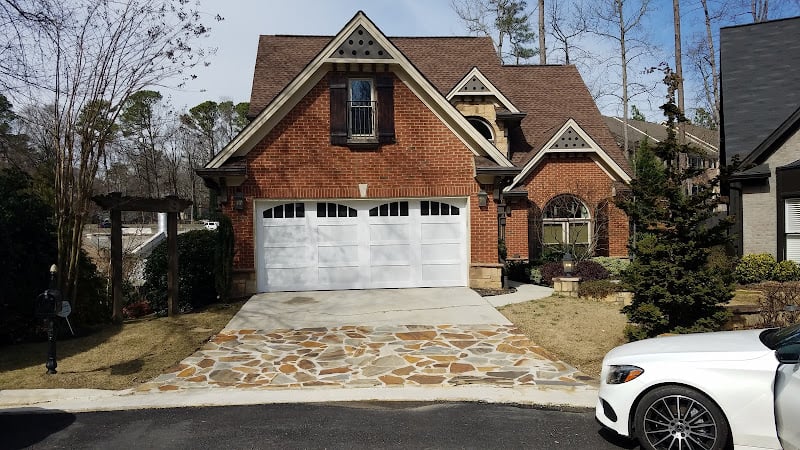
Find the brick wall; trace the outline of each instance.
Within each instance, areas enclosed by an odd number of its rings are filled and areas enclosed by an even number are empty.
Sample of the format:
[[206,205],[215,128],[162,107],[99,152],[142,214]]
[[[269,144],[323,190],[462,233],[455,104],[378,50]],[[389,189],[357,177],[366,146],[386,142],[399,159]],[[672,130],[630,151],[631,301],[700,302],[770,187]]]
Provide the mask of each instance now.
[[520,186],[528,192],[528,201],[512,203],[512,213],[506,222],[506,241],[508,257],[519,255],[524,258],[529,256],[528,239],[528,210],[532,204],[542,209],[550,199],[561,194],[570,193],[581,198],[590,208],[605,200],[609,200],[608,217],[608,256],[627,257],[628,227],[627,216],[613,204],[612,189],[613,183],[611,178],[588,156],[569,157],[556,155],[548,155]]
[[[246,199],[246,209],[232,212],[230,203],[225,206],[225,213],[231,217],[236,235],[236,253],[233,266],[238,269],[251,269],[255,267],[253,209],[253,199],[293,199],[360,198],[359,184],[368,184],[367,198],[470,196],[471,257],[473,262],[497,262],[496,215],[494,207],[480,209],[477,205],[478,184],[474,181],[474,160],[471,151],[397,78],[394,91],[396,144],[383,145],[376,150],[358,150],[330,145],[329,124],[330,113],[328,79],[324,79],[252,150],[247,155],[247,179],[241,187]],[[230,188],[228,194],[232,197],[234,189]]]

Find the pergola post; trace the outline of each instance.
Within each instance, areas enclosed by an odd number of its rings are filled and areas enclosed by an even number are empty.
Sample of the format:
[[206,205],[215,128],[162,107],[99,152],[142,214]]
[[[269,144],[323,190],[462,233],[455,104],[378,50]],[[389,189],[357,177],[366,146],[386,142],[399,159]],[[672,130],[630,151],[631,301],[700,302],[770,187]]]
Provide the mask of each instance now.
[[122,228],[121,211],[167,212],[167,218],[168,273],[167,274],[168,314],[172,316],[178,313],[178,276],[177,231],[178,213],[189,207],[193,202],[173,196],[167,196],[162,199],[123,196],[119,193],[111,193],[93,197],[93,201],[103,209],[110,210],[112,226],[111,233],[112,297],[113,304],[112,311],[112,321],[121,323],[123,319],[122,286],[123,281],[122,270],[123,261],[122,248]]
[[178,315],[178,262],[177,239],[177,212],[167,212],[167,236],[168,258],[167,283],[168,305],[168,316]]
[[111,220],[111,234],[110,243],[111,249],[112,283],[112,297],[113,301],[112,320],[115,324],[123,322],[122,287],[123,281],[122,234],[121,211],[117,209],[112,209],[110,214]]

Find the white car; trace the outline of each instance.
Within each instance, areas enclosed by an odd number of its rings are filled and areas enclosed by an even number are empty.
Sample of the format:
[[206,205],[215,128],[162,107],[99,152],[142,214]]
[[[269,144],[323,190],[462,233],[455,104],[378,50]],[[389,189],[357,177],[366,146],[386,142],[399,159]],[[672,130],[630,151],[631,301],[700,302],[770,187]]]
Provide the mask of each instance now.
[[694,334],[654,338],[626,344],[612,350],[604,357],[596,417],[601,424],[624,436],[636,437],[644,449],[723,449],[732,445],[738,449],[800,449],[800,323],[784,328]]
[[213,231],[217,230],[219,226],[219,222],[217,221],[203,221],[203,226],[208,230]]

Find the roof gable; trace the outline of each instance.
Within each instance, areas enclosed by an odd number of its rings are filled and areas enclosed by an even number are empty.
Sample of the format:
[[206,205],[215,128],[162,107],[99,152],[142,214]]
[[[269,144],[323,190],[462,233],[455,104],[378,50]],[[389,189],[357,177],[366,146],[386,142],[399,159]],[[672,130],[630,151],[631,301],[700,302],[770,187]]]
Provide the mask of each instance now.
[[[374,53],[383,52],[379,61],[391,65],[399,79],[405,83],[462,141],[477,156],[486,155],[502,168],[514,166],[466,120],[436,89],[369,19],[363,12],[359,11],[337,35],[328,41],[327,45],[302,69],[242,131],[205,166],[208,170],[221,167],[231,157],[242,156],[251,150],[324,76],[328,70],[325,65],[345,63],[355,64],[375,62],[369,49],[377,49]],[[359,39],[365,35],[371,38]]]
[[449,100],[456,96],[492,95],[509,111],[513,113],[520,113],[519,109],[507,98],[501,92],[477,67],[473,67],[462,79],[448,94],[446,98]]
[[630,182],[631,178],[620,165],[581,128],[574,119],[569,118],[543,147],[542,151],[538,152],[527,163],[505,191],[509,191],[520,185],[541,162],[547,154],[558,153],[585,153],[597,156],[595,162],[612,178],[618,181]]

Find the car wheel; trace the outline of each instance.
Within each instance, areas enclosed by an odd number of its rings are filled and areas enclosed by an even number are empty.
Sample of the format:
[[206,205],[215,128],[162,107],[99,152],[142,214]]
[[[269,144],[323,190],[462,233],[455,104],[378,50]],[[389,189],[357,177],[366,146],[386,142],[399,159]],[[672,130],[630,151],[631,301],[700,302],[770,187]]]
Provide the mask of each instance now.
[[635,435],[644,449],[691,449],[714,450],[727,448],[730,435],[728,424],[720,408],[707,396],[693,389],[681,386],[664,386],[652,390],[643,397],[637,406],[634,418]]

